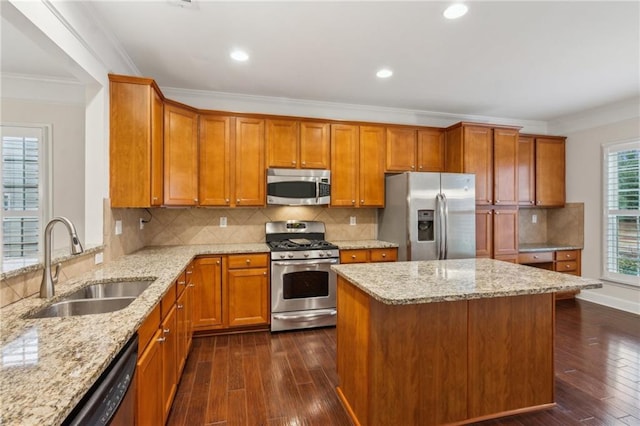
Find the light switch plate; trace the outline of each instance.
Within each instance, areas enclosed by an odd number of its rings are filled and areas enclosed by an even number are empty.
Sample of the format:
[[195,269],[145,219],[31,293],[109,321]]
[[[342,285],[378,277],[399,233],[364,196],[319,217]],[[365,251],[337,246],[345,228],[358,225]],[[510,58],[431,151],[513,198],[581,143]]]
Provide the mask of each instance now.
[[537,223],[537,216],[538,215],[534,214],[532,216],[532,223],[535,224]]
[[227,217],[220,217],[220,225],[218,226],[222,227],[220,228],[227,227]]
[[103,262],[103,252],[100,252],[95,254],[94,259],[96,265],[104,263]]
[[116,220],[115,223],[115,235],[121,235],[122,233],[122,221],[120,220]]
[[356,217],[357,216],[350,216],[350,225],[354,226],[355,225],[357,224]]
[[143,218],[139,218],[139,229],[142,230],[144,229],[144,220]]

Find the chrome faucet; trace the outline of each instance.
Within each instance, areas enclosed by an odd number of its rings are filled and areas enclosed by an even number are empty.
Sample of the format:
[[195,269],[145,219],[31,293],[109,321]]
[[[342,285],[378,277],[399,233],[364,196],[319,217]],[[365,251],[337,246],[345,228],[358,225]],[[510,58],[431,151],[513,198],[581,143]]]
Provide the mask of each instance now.
[[54,217],[46,225],[44,233],[44,267],[43,276],[40,289],[40,298],[51,298],[55,295],[54,285],[58,280],[58,276],[60,268],[60,264],[56,265],[55,275],[52,275],[51,264],[52,249],[51,236],[54,225],[59,222],[63,223],[66,227],[70,236],[71,246],[71,254],[76,255],[84,251],[76,232],[76,228],[70,220],[64,217]]

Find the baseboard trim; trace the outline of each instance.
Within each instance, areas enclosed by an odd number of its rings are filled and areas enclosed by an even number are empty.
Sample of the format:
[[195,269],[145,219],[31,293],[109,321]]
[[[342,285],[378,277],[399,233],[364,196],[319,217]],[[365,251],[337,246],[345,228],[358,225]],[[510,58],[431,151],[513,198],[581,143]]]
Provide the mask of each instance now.
[[631,301],[626,300],[610,296],[595,292],[583,291],[575,297],[578,299],[588,301],[623,311],[635,314],[640,316],[640,305]]

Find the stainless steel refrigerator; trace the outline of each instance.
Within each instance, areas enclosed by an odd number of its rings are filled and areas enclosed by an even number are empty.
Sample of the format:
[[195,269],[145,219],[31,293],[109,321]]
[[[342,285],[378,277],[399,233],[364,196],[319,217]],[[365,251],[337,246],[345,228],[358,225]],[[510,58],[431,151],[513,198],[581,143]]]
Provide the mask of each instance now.
[[386,176],[386,200],[384,209],[379,210],[378,221],[378,239],[398,244],[398,260],[424,260],[466,258],[474,258],[476,253],[475,228],[475,175],[471,174],[408,172],[396,175]]

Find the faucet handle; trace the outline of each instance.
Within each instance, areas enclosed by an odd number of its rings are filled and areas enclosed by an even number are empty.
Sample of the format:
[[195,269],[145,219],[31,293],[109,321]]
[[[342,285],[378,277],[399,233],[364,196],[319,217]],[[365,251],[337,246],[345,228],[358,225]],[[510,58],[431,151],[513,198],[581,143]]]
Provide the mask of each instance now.
[[55,272],[52,277],[52,281],[54,284],[58,282],[58,278],[61,267],[61,264],[59,263],[56,265]]

